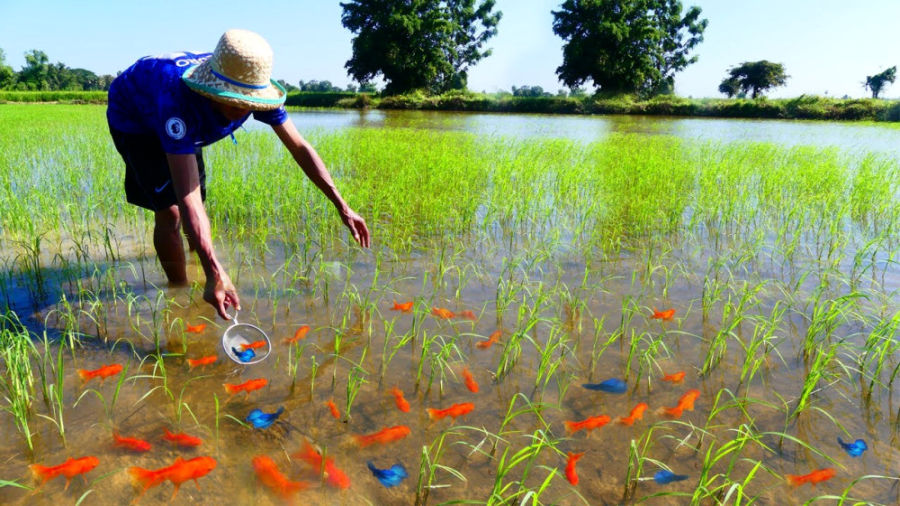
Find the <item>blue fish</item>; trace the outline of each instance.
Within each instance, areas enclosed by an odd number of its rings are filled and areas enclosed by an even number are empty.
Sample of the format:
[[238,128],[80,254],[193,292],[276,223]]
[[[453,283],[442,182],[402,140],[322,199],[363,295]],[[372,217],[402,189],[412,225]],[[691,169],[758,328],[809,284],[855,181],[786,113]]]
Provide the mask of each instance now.
[[858,457],[862,455],[862,453],[868,449],[866,442],[862,439],[858,439],[854,442],[850,443],[846,443],[842,441],[840,437],[838,437],[837,440],[840,445],[851,457]]
[[667,470],[660,470],[655,473],[653,480],[658,484],[665,485],[674,482],[682,481],[687,479],[689,477],[686,475],[677,475]]
[[248,415],[245,420],[253,425],[256,429],[266,429],[272,425],[284,411],[284,407],[282,405],[276,412],[270,413],[266,413],[259,409],[253,409]]
[[408,475],[407,471],[403,465],[398,463],[386,469],[377,469],[370,460],[366,463],[369,469],[373,474],[381,483],[383,485],[388,488],[399,485]]
[[253,349],[247,349],[241,352],[237,347],[232,347],[232,351],[237,358],[242,362],[249,362],[255,357],[255,353]]
[[625,381],[617,378],[611,378],[600,383],[592,384],[582,384],[583,387],[590,390],[596,390],[611,393],[620,394],[625,392],[627,388]]

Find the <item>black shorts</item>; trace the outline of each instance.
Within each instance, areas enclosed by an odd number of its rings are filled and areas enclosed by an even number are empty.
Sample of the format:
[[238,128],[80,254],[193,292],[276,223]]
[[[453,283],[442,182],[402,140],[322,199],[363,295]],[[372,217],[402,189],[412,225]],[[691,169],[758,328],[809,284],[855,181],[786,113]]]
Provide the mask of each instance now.
[[[135,134],[122,132],[109,127],[116,148],[125,162],[126,168],[124,184],[127,202],[154,211],[166,209],[178,203],[172,183],[167,157],[156,134]],[[205,168],[201,149],[197,148],[195,153],[199,170],[199,177],[202,199],[206,199],[206,181]]]

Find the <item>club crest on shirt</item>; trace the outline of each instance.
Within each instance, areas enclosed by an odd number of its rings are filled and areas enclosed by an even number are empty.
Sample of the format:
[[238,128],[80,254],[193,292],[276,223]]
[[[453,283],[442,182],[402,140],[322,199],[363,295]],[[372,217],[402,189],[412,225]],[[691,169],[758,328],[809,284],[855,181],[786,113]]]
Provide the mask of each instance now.
[[172,117],[167,120],[165,125],[166,133],[172,138],[178,140],[183,138],[186,132],[186,126],[184,122],[181,118],[176,117]]

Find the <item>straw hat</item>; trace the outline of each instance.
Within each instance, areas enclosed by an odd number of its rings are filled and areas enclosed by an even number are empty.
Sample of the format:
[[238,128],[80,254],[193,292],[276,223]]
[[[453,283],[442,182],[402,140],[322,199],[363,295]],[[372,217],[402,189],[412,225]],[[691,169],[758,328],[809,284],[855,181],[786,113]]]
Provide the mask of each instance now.
[[201,64],[189,68],[182,76],[183,81],[193,90],[216,101],[254,110],[269,110],[277,108],[285,102],[286,90],[271,78],[273,53],[268,43],[258,34],[247,30],[232,29],[225,32],[220,38],[212,56]]

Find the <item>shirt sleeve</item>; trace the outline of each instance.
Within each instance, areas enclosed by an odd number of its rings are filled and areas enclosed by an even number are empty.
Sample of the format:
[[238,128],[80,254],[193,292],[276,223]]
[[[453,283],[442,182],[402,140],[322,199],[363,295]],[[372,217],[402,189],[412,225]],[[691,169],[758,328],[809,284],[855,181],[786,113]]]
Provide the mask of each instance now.
[[254,111],[253,114],[254,119],[271,126],[277,126],[283,124],[287,118],[287,113],[283,105],[277,108],[277,109],[265,111]]

